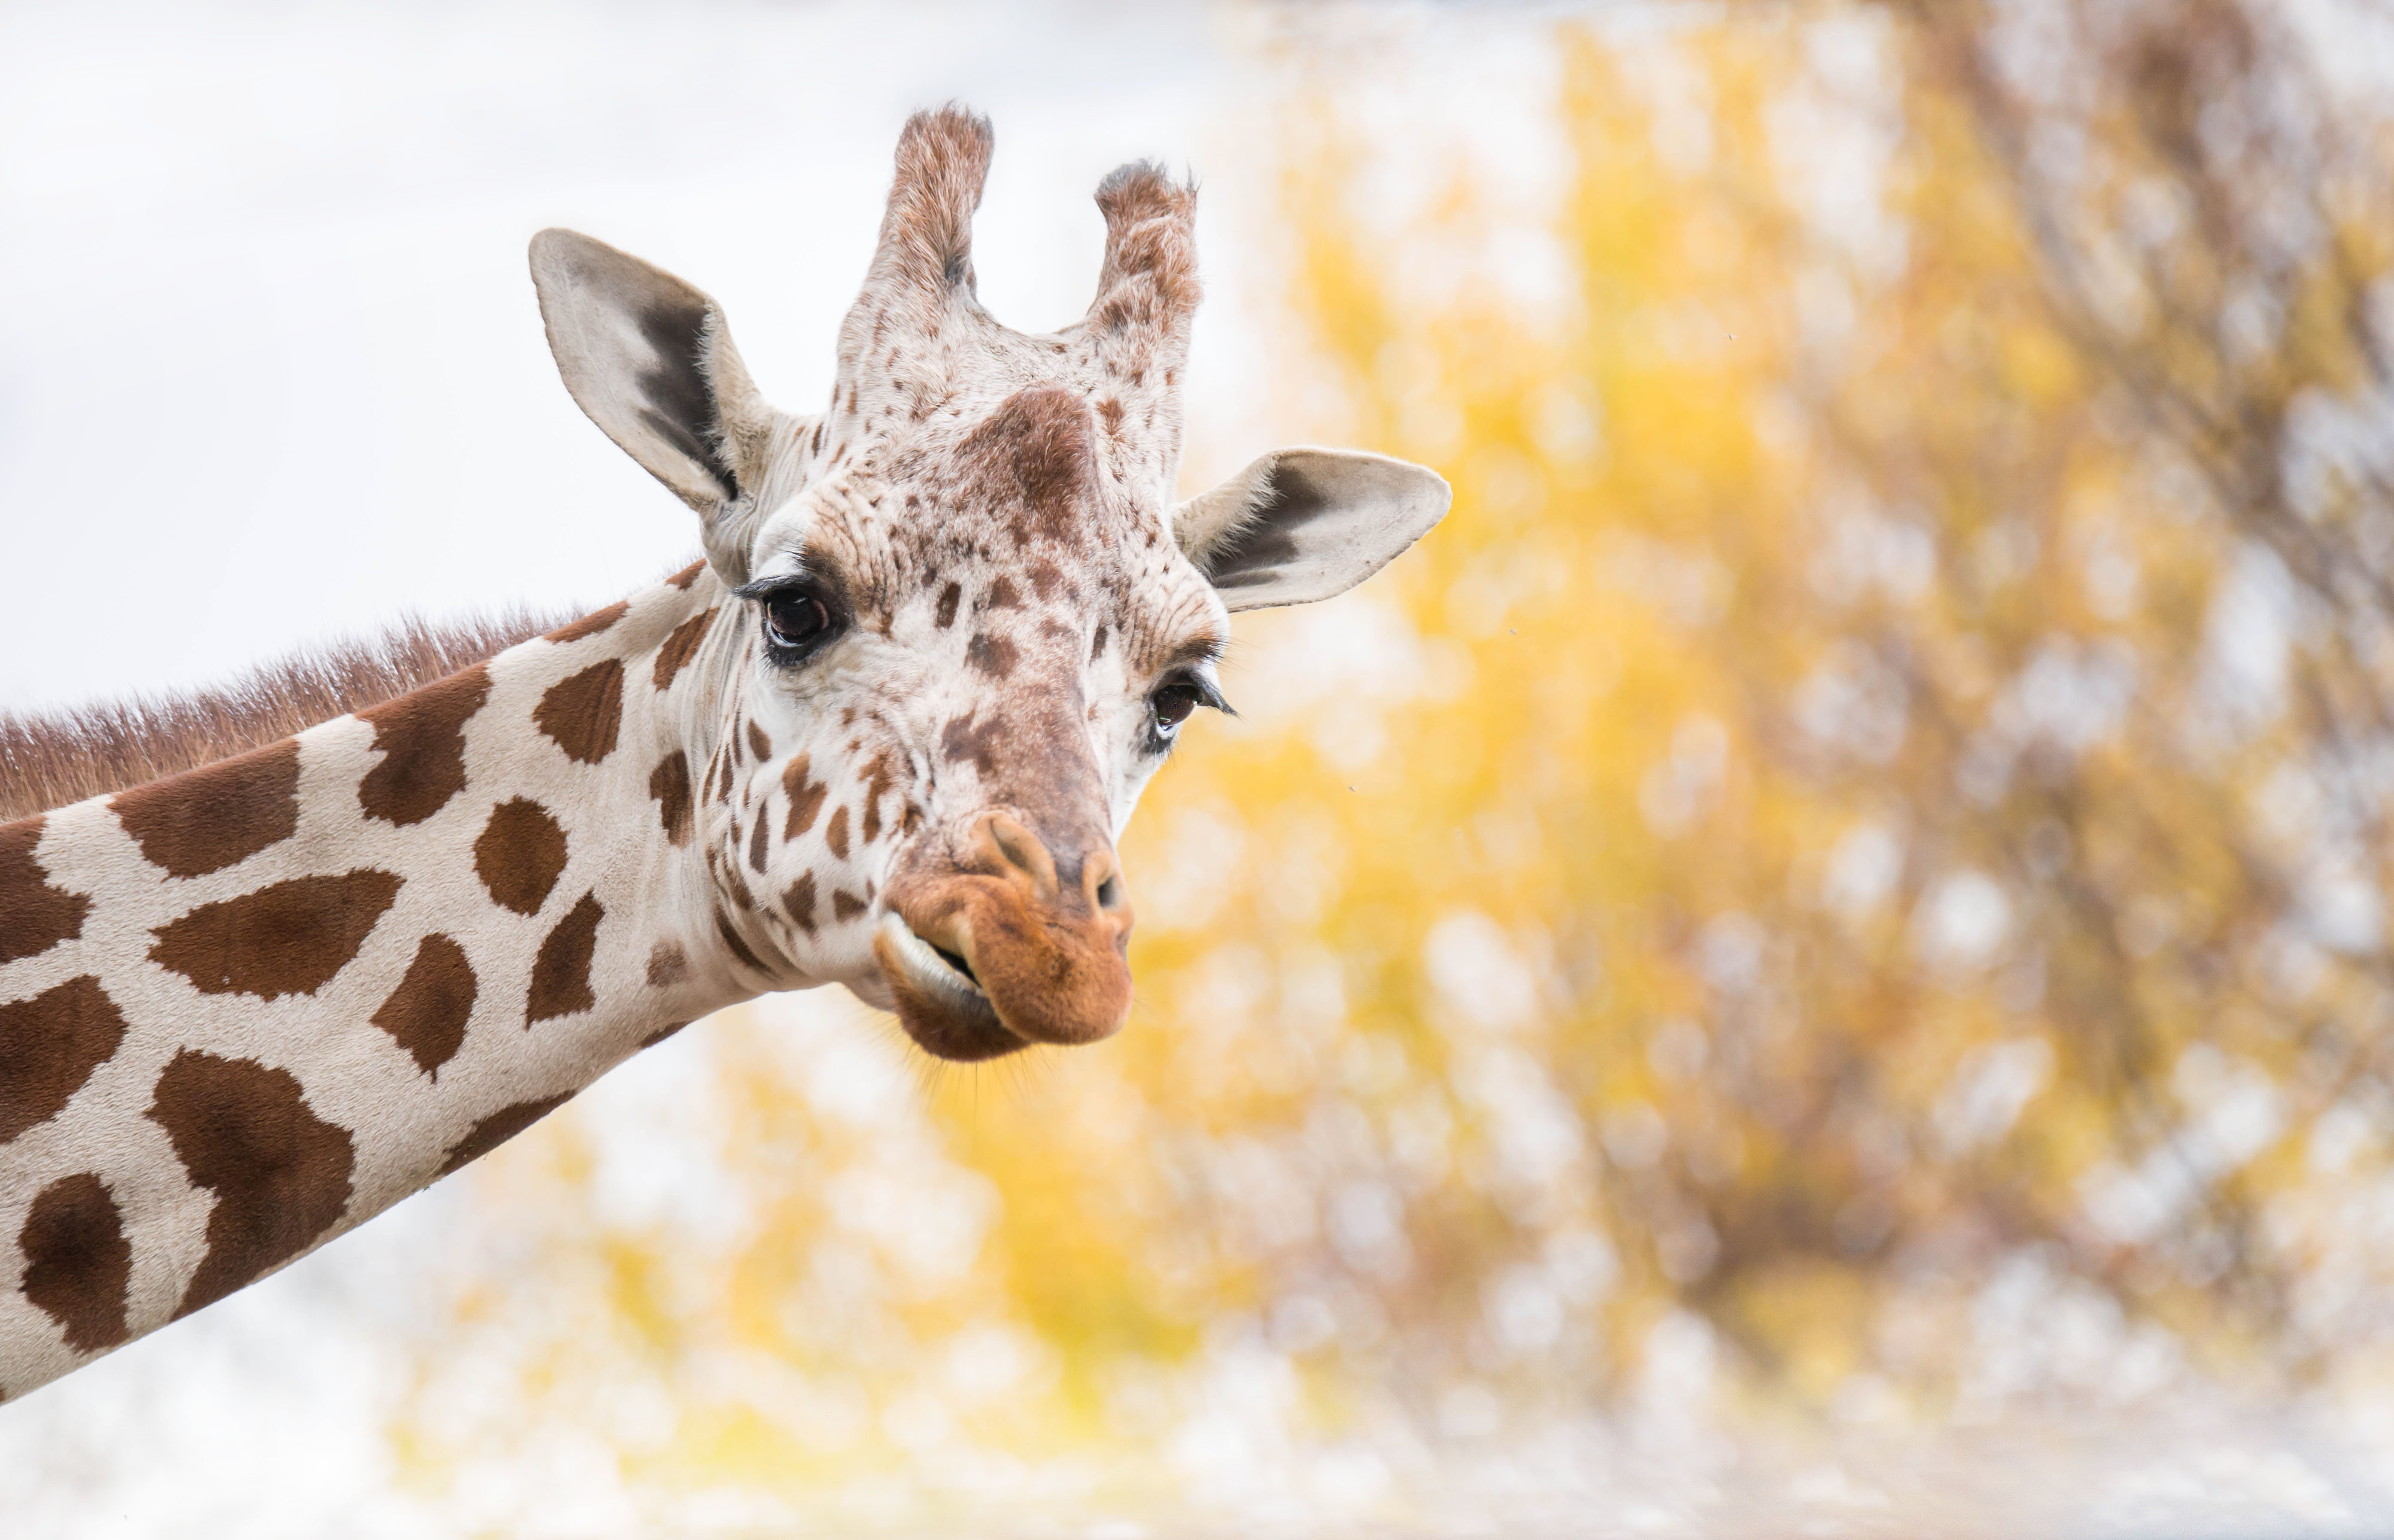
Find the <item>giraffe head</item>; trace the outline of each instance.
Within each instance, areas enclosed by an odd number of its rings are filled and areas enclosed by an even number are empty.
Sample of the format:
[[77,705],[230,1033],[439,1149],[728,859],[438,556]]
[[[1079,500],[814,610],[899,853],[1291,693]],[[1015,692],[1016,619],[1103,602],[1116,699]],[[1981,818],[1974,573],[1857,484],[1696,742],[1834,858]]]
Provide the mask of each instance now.
[[1127,1017],[1132,907],[1113,841],[1192,710],[1225,705],[1214,675],[1232,611],[1313,601],[1345,590],[1394,558],[1443,516],[1449,490],[1431,471],[1374,455],[1298,448],[1265,456],[1220,488],[1176,505],[1183,371],[1195,304],[1194,191],[1143,163],[1114,171],[1097,191],[1108,234],[1098,295],[1085,319],[1053,335],[1020,334],[998,323],[977,300],[969,233],[993,148],[988,123],[956,110],[916,115],[904,129],[875,257],[842,329],[833,401],[816,416],[778,412],[754,388],[717,304],[681,281],[585,236],[552,230],[534,239],[531,260],[553,350],[574,400],[616,442],[693,508],[722,600],[683,645],[696,681],[658,775],[690,790],[687,836],[704,855],[722,940],[769,986],[835,981],[888,1008],[927,1051],[958,1060],[1106,1037]]

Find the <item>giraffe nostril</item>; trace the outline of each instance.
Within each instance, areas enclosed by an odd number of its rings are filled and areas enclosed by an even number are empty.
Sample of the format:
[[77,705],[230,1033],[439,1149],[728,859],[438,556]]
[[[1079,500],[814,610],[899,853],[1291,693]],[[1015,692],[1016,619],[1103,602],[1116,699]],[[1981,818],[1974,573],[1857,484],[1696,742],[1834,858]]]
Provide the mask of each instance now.
[[1118,874],[1108,876],[1098,887],[1096,894],[1097,902],[1102,909],[1112,910],[1120,907],[1124,901],[1123,884]]

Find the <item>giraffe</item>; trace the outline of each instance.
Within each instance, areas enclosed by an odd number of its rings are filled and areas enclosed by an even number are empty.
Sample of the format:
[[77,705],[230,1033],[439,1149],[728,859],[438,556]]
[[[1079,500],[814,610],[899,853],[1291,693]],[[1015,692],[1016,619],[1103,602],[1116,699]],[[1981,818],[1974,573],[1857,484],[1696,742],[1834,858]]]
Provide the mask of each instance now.
[[1228,709],[1216,677],[1231,612],[1327,599],[1389,562],[1444,515],[1449,489],[1429,470],[1372,454],[1302,448],[1269,454],[1217,488],[1176,505],[1183,374],[1194,306],[1193,191],[1146,162],[1118,168],[1097,190],[1107,234],[1098,294],[1084,320],[1050,336],[1006,329],[977,300],[969,235],[994,142],[987,121],[953,107],[908,121],[868,276],[844,321],[828,408],[796,416],[758,395],[715,301],[678,279],[585,235],[551,229],[533,240],[529,262],[552,352],[570,394],[598,428],[696,512],[704,559],[619,602],[546,632],[439,639],[309,705],[286,685],[215,711],[198,748],[57,729],[19,733],[13,778],[40,759],[33,815],[0,824],[0,1397],[20,1395],[255,1281],[498,1146],[618,1062],[705,1014],[761,993],[837,983],[896,1018],[924,1052],[955,1061],[1106,1038],[1126,1020],[1132,912],[1114,839],[1196,707]]

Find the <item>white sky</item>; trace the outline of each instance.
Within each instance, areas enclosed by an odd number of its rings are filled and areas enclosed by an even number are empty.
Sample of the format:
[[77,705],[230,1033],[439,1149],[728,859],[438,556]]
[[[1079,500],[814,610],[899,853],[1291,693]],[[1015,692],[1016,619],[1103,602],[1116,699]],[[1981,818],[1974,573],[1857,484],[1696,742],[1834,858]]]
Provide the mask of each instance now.
[[[367,629],[401,610],[607,601],[695,549],[688,514],[580,416],[549,363],[522,255],[533,230],[564,223],[650,257],[716,294],[767,393],[801,411],[828,392],[835,330],[868,260],[897,128],[914,108],[959,98],[994,117],[1000,145],[976,240],[984,298],[1014,324],[1042,329],[1075,319],[1094,288],[1102,227],[1089,196],[1106,169],[1141,154],[1206,170],[1204,125],[1224,120],[1223,14],[1173,4],[622,6],[508,1],[342,10],[272,5],[0,6],[0,566],[15,582],[0,615],[0,708],[210,678],[312,638]],[[1221,293],[1228,244],[1208,228],[1208,273]]]

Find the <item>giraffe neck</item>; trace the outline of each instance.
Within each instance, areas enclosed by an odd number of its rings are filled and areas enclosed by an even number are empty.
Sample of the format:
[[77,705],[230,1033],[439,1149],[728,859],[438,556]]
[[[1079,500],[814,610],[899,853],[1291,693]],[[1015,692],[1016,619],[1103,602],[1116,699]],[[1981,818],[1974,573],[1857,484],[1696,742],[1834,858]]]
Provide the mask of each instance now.
[[638,1047],[760,987],[723,939],[692,823],[691,765],[709,763],[710,618],[721,594],[711,573],[701,568],[409,695],[204,769],[0,828],[0,1398],[16,1395],[254,1281],[507,1139]]

